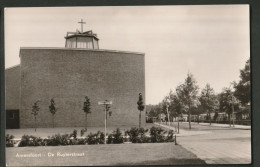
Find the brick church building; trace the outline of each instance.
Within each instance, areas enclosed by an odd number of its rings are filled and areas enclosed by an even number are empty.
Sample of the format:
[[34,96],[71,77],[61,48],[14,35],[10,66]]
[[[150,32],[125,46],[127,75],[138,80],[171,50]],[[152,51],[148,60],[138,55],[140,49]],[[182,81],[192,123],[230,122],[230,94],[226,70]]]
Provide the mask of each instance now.
[[[112,115],[108,117],[107,126],[135,126],[139,124],[139,112],[137,108],[138,94],[142,93],[145,98],[145,68],[144,64],[145,58],[144,53],[140,53],[124,51],[99,49],[99,40],[96,34],[91,31],[87,31],[83,32],[81,28],[81,31],[73,32],[68,32],[65,38],[65,48],[51,48],[21,47],[19,56],[20,58],[20,64],[5,70],[6,82],[6,128],[34,128],[34,116],[31,114],[33,103],[39,100],[38,104],[40,108],[37,118],[37,127],[52,127],[52,115],[49,110],[50,100],[54,99],[57,109],[55,116],[55,127],[84,127],[86,124],[83,108],[85,96],[89,97],[91,105],[91,113],[88,115],[87,126],[104,126],[104,106],[98,105],[99,101],[108,100],[114,102],[111,106]],[[145,112],[142,112],[142,126],[145,122]]]

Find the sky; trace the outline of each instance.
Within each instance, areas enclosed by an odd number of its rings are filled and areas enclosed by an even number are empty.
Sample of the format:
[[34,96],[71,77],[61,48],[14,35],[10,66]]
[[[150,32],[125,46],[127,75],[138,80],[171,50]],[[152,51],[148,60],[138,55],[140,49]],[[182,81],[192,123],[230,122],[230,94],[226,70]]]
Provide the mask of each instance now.
[[174,91],[179,84],[183,83],[189,72],[193,74],[201,91],[208,82],[217,94],[225,87],[229,87],[231,82],[235,81],[239,81],[240,69],[244,68],[245,62],[250,58],[249,5],[191,5],[183,6],[179,6],[146,6],[94,7],[63,7],[29,8],[5,8],[5,69],[20,64],[19,53],[20,47],[65,47],[65,37],[67,32],[73,32],[80,29],[80,24],[78,23],[82,18],[86,23],[83,29],[84,31],[91,30],[98,35],[100,49],[119,50],[126,51],[141,52],[145,53],[145,98],[146,104],[158,104],[172,90]]

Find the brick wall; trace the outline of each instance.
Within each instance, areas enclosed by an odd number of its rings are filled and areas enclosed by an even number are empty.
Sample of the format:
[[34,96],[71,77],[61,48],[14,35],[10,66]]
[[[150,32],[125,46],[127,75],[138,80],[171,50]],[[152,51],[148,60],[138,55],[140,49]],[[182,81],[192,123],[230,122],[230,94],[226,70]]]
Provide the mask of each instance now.
[[6,110],[15,110],[19,109],[20,99],[20,65],[19,65],[17,66],[16,66],[9,68],[5,70],[5,77],[6,85],[5,83],[6,96],[5,100],[6,104]]
[[[98,105],[98,101],[111,100],[114,104],[111,106],[112,116],[108,118],[108,126],[125,125],[129,126],[134,125],[138,125],[139,121],[139,112],[137,108],[138,93],[142,92],[145,98],[144,54],[124,52],[99,50],[65,49],[33,49],[25,48],[20,50],[21,66],[21,91],[20,128],[34,127],[34,120],[31,114],[31,108],[34,101],[40,100],[39,104],[40,108],[39,114],[37,118],[38,122],[38,127],[52,127],[52,116],[49,111],[50,99],[54,98],[58,110],[55,116],[55,127],[78,126],[85,126],[85,114],[82,109],[85,95],[89,97],[91,102],[91,109],[92,113],[88,114],[88,118],[87,122],[88,126],[104,126],[104,107]],[[145,111],[142,114],[142,125],[145,121]]]

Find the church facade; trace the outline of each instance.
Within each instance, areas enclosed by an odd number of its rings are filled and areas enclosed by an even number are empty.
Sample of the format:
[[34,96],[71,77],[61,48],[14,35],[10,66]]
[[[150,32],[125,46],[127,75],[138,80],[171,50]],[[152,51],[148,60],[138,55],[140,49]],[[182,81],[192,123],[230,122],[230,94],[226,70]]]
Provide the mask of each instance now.
[[[87,126],[104,126],[105,113],[104,112],[104,106],[98,104],[99,101],[109,100],[113,102],[110,108],[112,112],[111,116],[107,116],[107,126],[137,126],[139,123],[139,112],[137,108],[138,94],[142,93],[145,98],[145,57],[144,53],[131,52],[99,49],[98,38],[92,31],[78,32],[67,34],[66,38],[65,48],[20,48],[20,65],[6,69],[6,104],[7,128],[33,128],[35,124],[32,109],[33,104],[37,101],[40,109],[37,116],[37,127],[53,127],[52,121],[53,117],[49,110],[50,101],[53,97],[57,110],[54,119],[55,127],[83,127],[86,125],[85,114],[83,110],[84,101],[86,95],[90,100],[91,108],[91,112],[87,117]],[[141,118],[142,126],[145,122],[145,113],[143,110]]]

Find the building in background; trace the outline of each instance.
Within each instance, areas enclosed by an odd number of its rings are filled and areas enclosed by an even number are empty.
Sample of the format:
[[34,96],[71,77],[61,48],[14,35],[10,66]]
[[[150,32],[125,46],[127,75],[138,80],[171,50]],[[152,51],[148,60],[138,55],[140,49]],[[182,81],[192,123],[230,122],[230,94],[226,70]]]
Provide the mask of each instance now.
[[[6,69],[6,104],[7,128],[30,128],[34,127],[34,117],[31,113],[33,103],[39,100],[40,111],[37,117],[37,127],[52,127],[52,115],[49,110],[50,101],[53,97],[58,109],[55,115],[55,127],[81,127],[85,126],[85,114],[83,111],[83,106],[85,99],[85,95],[89,97],[91,104],[91,113],[88,115],[87,126],[104,126],[104,107],[97,104],[100,101],[108,100],[114,102],[111,107],[112,115],[108,117],[107,126],[135,126],[139,124],[139,112],[137,108],[138,94],[142,93],[145,98],[145,69],[144,64],[145,58],[144,53],[112,50],[103,50],[99,49],[99,40],[96,34],[91,31],[82,31],[68,32],[66,36],[65,48],[50,48],[20,47],[20,64],[11,68]],[[142,112],[142,126],[145,122],[145,112]]]

